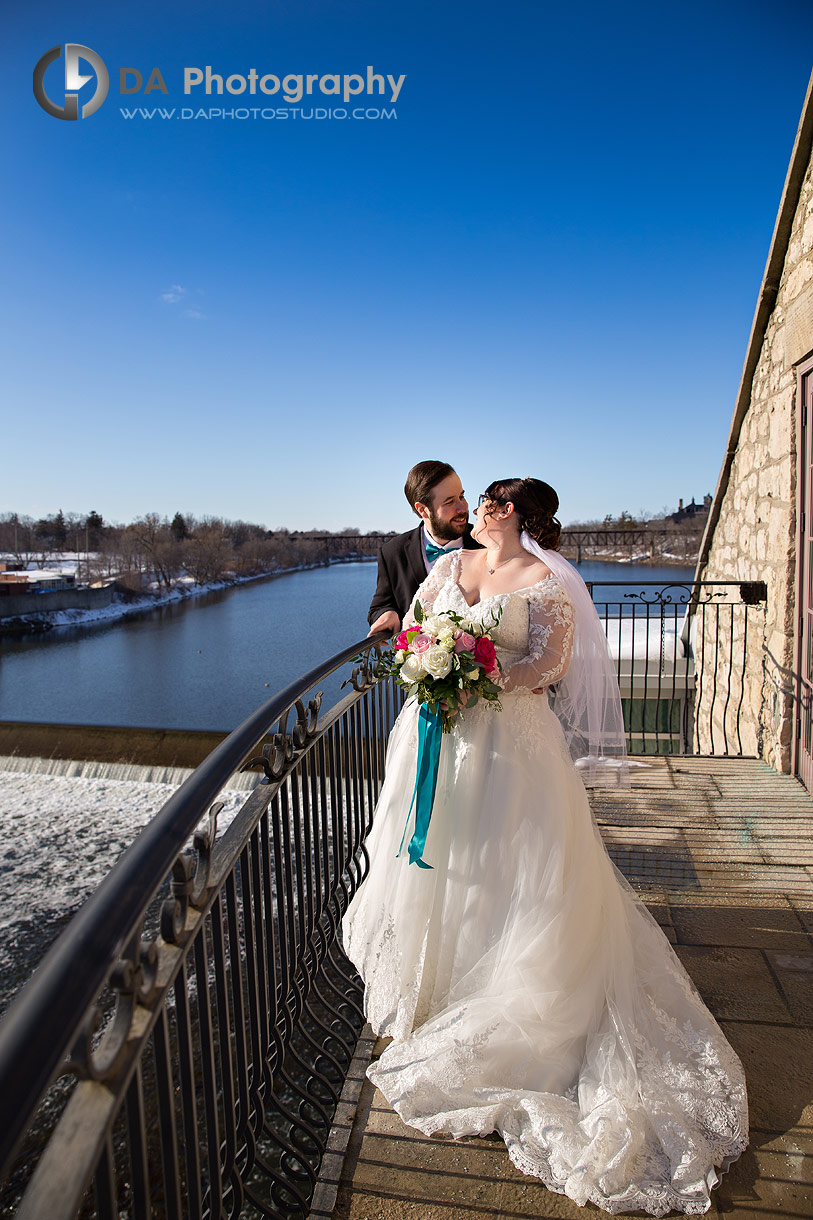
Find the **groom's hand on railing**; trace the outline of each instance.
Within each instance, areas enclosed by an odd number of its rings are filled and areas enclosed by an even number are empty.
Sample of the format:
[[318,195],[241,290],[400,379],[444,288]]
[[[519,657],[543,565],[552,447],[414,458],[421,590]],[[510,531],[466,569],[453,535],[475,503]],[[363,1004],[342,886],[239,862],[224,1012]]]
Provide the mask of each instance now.
[[396,611],[386,611],[375,620],[368,631],[368,637],[376,634],[381,631],[386,631],[391,635],[397,633],[400,629],[401,623],[400,618]]

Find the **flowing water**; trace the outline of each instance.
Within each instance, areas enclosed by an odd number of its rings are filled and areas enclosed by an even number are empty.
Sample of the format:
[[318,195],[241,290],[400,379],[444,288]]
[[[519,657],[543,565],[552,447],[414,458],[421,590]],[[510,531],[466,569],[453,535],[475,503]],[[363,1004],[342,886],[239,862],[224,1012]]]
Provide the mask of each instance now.
[[[0,720],[230,731],[263,702],[318,663],[365,636],[367,609],[375,587],[376,565],[371,563],[352,563],[294,573],[206,595],[111,624],[59,628],[45,634],[0,640]],[[665,584],[692,576],[690,570],[588,561],[578,567],[585,580],[656,581]],[[324,683],[326,705],[334,701],[347,670]],[[596,600],[620,600],[622,588],[595,589]]]

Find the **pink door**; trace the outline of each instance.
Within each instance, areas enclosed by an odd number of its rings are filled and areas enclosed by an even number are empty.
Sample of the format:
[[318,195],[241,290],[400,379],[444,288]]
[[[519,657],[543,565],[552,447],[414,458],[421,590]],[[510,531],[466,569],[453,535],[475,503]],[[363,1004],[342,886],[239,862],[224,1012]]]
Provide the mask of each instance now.
[[813,790],[813,443],[813,360],[809,360],[800,368],[797,403],[798,408],[797,451],[798,459],[797,542],[798,569],[797,588],[797,688],[795,772],[809,790]]

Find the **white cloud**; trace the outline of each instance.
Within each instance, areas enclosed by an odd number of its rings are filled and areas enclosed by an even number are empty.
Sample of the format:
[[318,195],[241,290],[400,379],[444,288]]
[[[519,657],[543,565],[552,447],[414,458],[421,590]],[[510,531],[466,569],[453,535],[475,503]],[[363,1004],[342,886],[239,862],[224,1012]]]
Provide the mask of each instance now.
[[166,290],[160,294],[160,299],[166,303],[173,304],[181,300],[186,294],[186,289],[178,284],[172,284],[169,290]]
[[[189,295],[189,291],[180,284],[175,283],[159,294],[159,300],[168,305],[176,305],[180,303],[185,303]],[[183,316],[193,319],[204,319],[207,315],[199,308],[193,305],[183,309]],[[203,295],[203,290],[195,289],[193,294]]]

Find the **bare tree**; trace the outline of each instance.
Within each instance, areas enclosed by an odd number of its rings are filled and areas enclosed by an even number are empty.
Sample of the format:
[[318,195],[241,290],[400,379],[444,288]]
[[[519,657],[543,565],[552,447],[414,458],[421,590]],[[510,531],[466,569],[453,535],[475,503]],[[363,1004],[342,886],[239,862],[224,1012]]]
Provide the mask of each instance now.
[[222,579],[233,564],[233,556],[231,544],[222,520],[215,518],[209,518],[196,527],[192,536],[183,542],[183,561],[185,569],[199,585]]
[[0,519],[0,549],[13,557],[15,561],[25,566],[32,561],[36,550],[34,530],[34,523],[31,517],[18,515],[12,512],[3,515]]
[[[86,579],[92,581],[115,579],[132,590],[140,590],[151,582],[167,592],[176,586],[184,570],[200,585],[231,576],[244,576],[289,569],[295,566],[330,562],[332,551],[329,543],[330,531],[316,528],[306,531],[291,531],[284,527],[268,531],[265,526],[241,520],[230,521],[217,517],[196,518],[190,513],[175,512],[172,522],[156,513],[148,513],[127,525],[107,523],[95,509],[85,515],[59,512],[36,521],[10,512],[0,518],[0,550],[12,555],[20,562],[45,568],[66,546],[78,554],[87,553]],[[359,528],[350,526],[337,533],[359,538]]]
[[144,567],[151,569],[155,582],[168,592],[175,586],[181,569],[181,554],[180,545],[172,534],[165,518],[159,518],[157,514],[148,514],[131,525],[136,544],[141,550],[144,560]]

